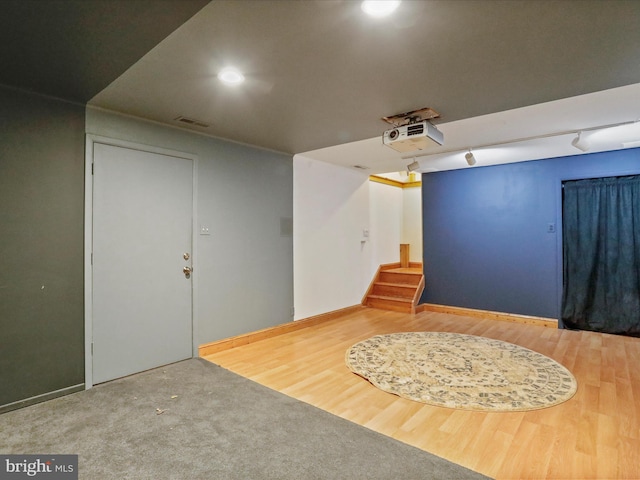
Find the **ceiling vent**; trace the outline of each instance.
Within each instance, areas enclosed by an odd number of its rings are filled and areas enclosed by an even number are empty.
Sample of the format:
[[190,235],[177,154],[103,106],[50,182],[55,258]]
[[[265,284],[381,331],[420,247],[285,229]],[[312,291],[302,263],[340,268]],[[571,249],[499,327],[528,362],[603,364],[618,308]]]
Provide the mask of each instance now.
[[174,119],[175,121],[189,125],[194,126],[202,127],[207,129],[210,125],[202,121],[182,116],[178,116],[178,117]]

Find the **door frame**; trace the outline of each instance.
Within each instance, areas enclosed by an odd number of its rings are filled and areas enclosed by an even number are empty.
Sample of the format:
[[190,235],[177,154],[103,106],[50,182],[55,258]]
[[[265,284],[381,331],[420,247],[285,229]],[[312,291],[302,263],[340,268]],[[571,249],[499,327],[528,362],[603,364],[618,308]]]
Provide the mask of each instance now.
[[[192,266],[196,266],[198,257],[197,250],[198,231],[196,222],[197,212],[198,155],[117,139],[91,134],[86,134],[85,145],[85,185],[84,226],[84,320],[85,334],[85,390],[93,387],[93,355],[92,351],[93,335],[93,267],[92,263],[93,233],[93,167],[94,145],[101,144],[186,159],[192,161],[193,166],[192,201],[192,216],[191,220],[192,234]],[[198,349],[197,340],[197,290],[199,268],[194,268],[191,278],[191,303],[192,357],[197,355]]]

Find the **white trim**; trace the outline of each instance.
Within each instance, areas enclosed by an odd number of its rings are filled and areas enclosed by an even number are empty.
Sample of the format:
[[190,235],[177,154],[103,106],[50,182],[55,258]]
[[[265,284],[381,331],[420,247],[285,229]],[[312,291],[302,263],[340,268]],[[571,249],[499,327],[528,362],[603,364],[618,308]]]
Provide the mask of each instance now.
[[84,317],[85,339],[85,389],[89,389],[93,386],[92,377],[92,342],[93,304],[92,300],[93,296],[92,268],[93,220],[93,174],[92,170],[93,166],[93,145],[95,140],[89,135],[86,135],[85,146],[85,190],[84,223],[84,307],[85,313]]
[[[198,155],[147,145],[91,134],[86,134],[85,157],[85,192],[84,265],[85,357],[85,389],[92,389],[93,383],[92,366],[93,362],[92,347],[93,301],[93,276],[92,261],[93,229],[93,174],[92,169],[93,163],[94,147],[96,143],[126,148],[155,154],[166,155],[193,161],[192,208],[192,249],[191,253],[192,261],[192,266],[196,266],[198,256],[197,251],[198,228],[196,223],[197,211]],[[192,357],[198,356],[197,331],[197,305],[198,291],[197,287],[199,268],[193,268],[192,283]]]

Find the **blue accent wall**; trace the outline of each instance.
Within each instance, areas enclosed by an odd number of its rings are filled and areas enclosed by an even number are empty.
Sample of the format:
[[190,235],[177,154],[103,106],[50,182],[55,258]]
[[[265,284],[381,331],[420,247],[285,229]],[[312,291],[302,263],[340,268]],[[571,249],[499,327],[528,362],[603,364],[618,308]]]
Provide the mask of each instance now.
[[640,173],[640,148],[484,167],[422,174],[423,256],[426,286],[420,302],[552,318],[559,318],[562,289],[562,180],[624,175]]

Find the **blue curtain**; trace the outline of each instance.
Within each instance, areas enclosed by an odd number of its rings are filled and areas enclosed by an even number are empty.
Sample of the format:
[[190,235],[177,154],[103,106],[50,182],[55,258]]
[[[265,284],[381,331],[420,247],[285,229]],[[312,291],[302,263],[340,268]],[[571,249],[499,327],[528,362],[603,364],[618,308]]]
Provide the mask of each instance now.
[[640,175],[635,176],[566,181],[563,185],[563,292],[562,319],[566,327],[608,333],[640,336]]

